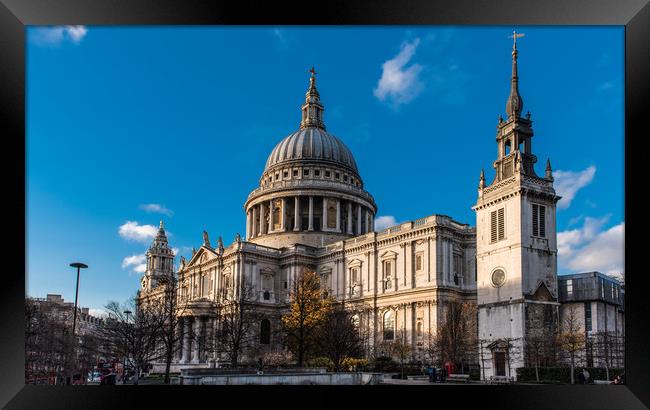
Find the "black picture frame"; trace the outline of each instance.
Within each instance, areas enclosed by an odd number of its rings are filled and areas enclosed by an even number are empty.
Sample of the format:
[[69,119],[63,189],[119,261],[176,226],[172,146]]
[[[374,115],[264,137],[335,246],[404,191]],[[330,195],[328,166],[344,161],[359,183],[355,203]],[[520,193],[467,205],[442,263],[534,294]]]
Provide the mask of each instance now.
[[[650,5],[646,0],[612,1],[557,0],[543,2],[532,0],[477,1],[463,0],[436,2],[422,0],[387,3],[369,0],[314,2],[281,6],[274,2],[231,1],[227,3],[196,0],[132,0],[119,2],[107,0],[2,0],[0,7],[0,107],[4,152],[1,175],[5,176],[4,205],[12,227],[4,236],[8,240],[5,260],[9,261],[0,286],[2,317],[0,324],[0,405],[10,408],[98,408],[123,406],[132,407],[139,401],[148,407],[170,407],[176,398],[186,403],[183,407],[201,406],[197,400],[208,400],[211,405],[235,405],[246,408],[274,406],[295,407],[383,406],[389,403],[400,406],[464,406],[468,398],[475,398],[480,406],[490,408],[591,409],[632,409],[650,406],[650,364],[648,357],[650,314],[645,298],[645,272],[640,268],[643,252],[636,252],[644,243],[639,194],[645,192],[642,143],[647,135],[649,73]],[[179,25],[195,24],[208,25],[253,24],[276,25],[379,25],[390,24],[413,25],[625,25],[625,217],[627,228],[625,233],[626,291],[626,386],[489,386],[417,387],[375,386],[361,389],[350,386],[325,386],[296,388],[260,387],[124,386],[81,387],[69,386],[24,386],[24,329],[26,200],[25,172],[25,25],[106,25]],[[589,136],[579,136],[588,143]]]

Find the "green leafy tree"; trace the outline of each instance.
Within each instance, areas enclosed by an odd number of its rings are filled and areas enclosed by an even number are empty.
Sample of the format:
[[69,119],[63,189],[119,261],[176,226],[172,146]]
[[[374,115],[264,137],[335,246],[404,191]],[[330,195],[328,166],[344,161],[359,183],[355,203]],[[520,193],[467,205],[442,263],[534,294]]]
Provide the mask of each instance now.
[[314,351],[317,344],[317,337],[332,308],[333,299],[326,296],[323,289],[321,289],[319,276],[314,271],[303,271],[296,279],[290,293],[290,311],[281,318],[288,348],[297,356],[298,365],[302,366],[308,354]]

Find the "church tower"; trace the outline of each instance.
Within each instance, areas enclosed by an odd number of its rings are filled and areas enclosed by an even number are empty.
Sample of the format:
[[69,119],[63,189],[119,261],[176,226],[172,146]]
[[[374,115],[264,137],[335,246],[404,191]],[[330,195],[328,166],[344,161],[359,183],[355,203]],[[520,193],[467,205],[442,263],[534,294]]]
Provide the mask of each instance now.
[[146,270],[141,283],[142,289],[147,291],[156,287],[161,277],[169,277],[173,275],[173,265],[174,255],[172,249],[169,247],[167,237],[164,228],[163,221],[161,220],[157,234],[152,244],[146,254]]
[[533,168],[538,158],[533,154],[532,143],[533,132],[530,112],[522,118],[523,98],[519,95],[516,39],[523,35],[513,33],[511,90],[506,105],[507,120],[499,117],[496,136],[497,158],[493,164],[496,174],[492,183],[486,187],[484,171],[480,176],[477,204],[473,207],[477,217],[477,299],[479,318],[479,357],[483,368],[482,377],[505,376],[516,378],[516,368],[528,365],[529,355],[525,347],[535,337],[540,338],[552,336],[557,328],[558,314],[556,220],[556,204],[560,197],[555,194],[550,160],[547,159],[545,177],[539,177]]

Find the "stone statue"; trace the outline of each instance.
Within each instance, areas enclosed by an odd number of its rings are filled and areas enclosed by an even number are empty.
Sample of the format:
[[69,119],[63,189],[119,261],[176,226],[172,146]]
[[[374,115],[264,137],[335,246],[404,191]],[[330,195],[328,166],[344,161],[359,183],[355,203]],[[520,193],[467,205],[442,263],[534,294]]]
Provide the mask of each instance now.
[[211,247],[208,234],[207,231],[204,230],[203,233],[203,245],[209,248],[211,248]]
[[180,260],[181,267],[184,267],[186,263],[186,261],[184,257],[184,256],[181,255]]
[[224,248],[222,238],[223,237],[219,236],[218,241],[218,249],[220,254],[222,254],[224,250]]
[[235,241],[239,243],[240,241],[241,243],[241,237],[239,233],[236,233],[235,240]]

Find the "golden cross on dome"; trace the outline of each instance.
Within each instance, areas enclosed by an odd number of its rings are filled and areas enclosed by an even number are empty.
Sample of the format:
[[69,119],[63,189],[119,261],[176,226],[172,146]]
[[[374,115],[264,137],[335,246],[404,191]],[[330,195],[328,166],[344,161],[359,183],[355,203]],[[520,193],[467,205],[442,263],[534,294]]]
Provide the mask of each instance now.
[[312,75],[313,78],[317,73],[314,68],[313,65],[312,67],[309,71]]
[[523,33],[518,33],[515,31],[513,31],[513,35],[508,37],[509,38],[513,38],[513,48],[517,49],[516,48],[516,39],[519,38],[523,37],[526,35]]

